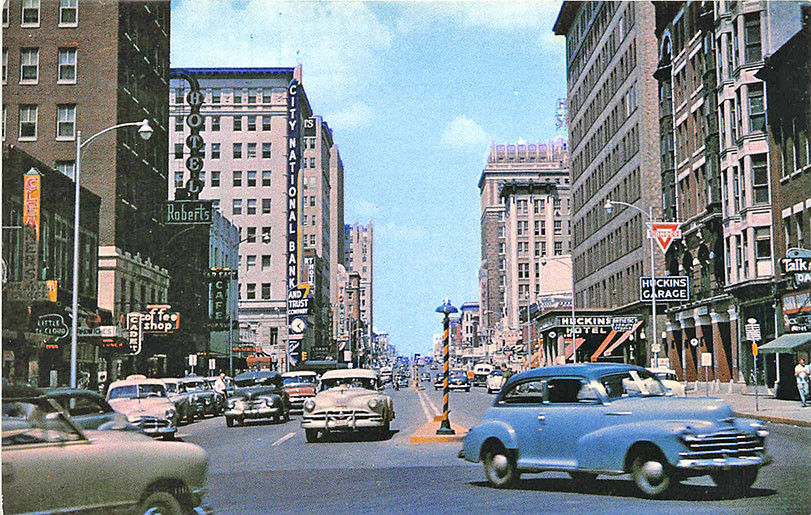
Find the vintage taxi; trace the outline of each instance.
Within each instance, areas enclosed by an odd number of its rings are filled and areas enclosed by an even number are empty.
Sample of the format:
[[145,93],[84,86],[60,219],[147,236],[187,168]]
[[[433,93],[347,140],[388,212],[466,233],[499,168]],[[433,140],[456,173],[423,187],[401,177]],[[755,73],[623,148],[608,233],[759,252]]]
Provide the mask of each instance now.
[[760,468],[771,461],[765,451],[766,430],[759,421],[735,416],[729,404],[718,398],[687,398],[673,396],[654,374],[640,367],[620,364],[581,364],[534,369],[512,377],[505,384],[493,405],[465,437],[460,457],[472,462],[483,462],[486,478],[494,487],[504,487],[516,481],[522,473],[565,471],[578,481],[591,481],[600,474],[613,475],[630,474],[641,493],[651,497],[660,496],[681,480],[692,476],[709,475],[718,486],[741,495],[755,482]]
[[289,420],[290,407],[288,395],[282,387],[282,380],[280,372],[270,371],[252,371],[237,375],[234,379],[236,390],[228,397],[226,409],[224,413],[227,427],[232,427],[236,424],[242,425],[246,420],[265,419],[272,419],[276,422]]
[[310,371],[290,371],[282,374],[283,386],[289,396],[290,406],[291,410],[301,411],[306,400],[314,397],[316,393],[317,379],[317,373]]
[[113,409],[124,414],[130,423],[139,427],[149,436],[160,436],[166,439],[173,439],[176,433],[179,417],[175,404],[169,399],[163,380],[147,378],[142,375],[132,375],[123,380],[115,381],[110,385],[107,395],[107,401]]
[[319,391],[315,398],[305,401],[302,422],[307,442],[316,442],[320,436],[326,436],[332,431],[355,432],[366,430],[375,431],[380,438],[387,437],[390,433],[390,424],[395,416],[392,398],[383,392],[378,376],[375,371],[366,369],[327,370],[321,377],[319,384]]

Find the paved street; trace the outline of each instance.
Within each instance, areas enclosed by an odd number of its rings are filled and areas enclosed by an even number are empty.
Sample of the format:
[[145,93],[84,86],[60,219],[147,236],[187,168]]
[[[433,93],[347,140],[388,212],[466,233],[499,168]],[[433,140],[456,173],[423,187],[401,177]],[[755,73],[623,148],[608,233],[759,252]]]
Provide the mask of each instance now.
[[[575,484],[566,474],[552,473],[526,476],[515,489],[498,490],[488,487],[481,467],[457,459],[461,443],[411,444],[407,439],[441,409],[441,392],[430,389],[421,392],[403,389],[396,391],[388,389],[395,402],[396,415],[390,440],[339,437],[324,443],[307,444],[297,416],[285,424],[256,422],[245,427],[226,428],[223,418],[206,419],[181,428],[181,439],[202,445],[210,454],[209,500],[218,513],[425,513],[473,513],[488,512],[511,513],[548,512],[615,513],[622,511],[647,512],[736,513],[811,513],[811,496],[807,495],[808,479],[811,475],[811,429],[771,423],[770,453],[776,461],[763,471],[747,499],[723,499],[709,478],[691,479],[664,500],[653,501],[639,498],[629,477],[602,477],[590,485]],[[451,393],[451,420],[467,428],[478,420],[495,397],[476,387],[470,393],[456,392]]]

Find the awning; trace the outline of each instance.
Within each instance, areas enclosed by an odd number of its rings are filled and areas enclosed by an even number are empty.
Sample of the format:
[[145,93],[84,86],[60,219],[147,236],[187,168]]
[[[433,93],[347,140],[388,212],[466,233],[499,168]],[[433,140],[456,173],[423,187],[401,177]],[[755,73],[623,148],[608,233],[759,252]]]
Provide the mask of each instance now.
[[799,351],[811,349],[811,332],[804,332],[802,333],[795,333],[785,334],[770,342],[759,347],[757,352],[766,354],[769,353],[793,353]]

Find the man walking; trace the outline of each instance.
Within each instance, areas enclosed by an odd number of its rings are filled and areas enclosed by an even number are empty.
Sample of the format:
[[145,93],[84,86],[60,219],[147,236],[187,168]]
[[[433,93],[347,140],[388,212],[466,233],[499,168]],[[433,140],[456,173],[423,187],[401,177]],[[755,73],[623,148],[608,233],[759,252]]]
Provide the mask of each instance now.
[[805,365],[803,357],[799,361],[795,368],[794,374],[796,378],[798,391],[799,391],[803,407],[806,407],[806,402],[809,392],[809,372],[808,367]]

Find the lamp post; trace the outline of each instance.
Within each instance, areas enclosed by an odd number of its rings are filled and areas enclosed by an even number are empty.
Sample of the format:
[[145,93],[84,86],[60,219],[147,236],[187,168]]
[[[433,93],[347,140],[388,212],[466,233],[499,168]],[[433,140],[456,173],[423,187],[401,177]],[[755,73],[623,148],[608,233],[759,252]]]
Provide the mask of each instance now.
[[449,420],[449,315],[459,311],[451,304],[449,299],[445,299],[444,303],[436,308],[435,312],[444,314],[443,327],[443,413],[440,427],[435,434],[439,435],[452,435],[456,432],[451,428]]
[[79,242],[80,232],[79,228],[80,220],[80,180],[82,149],[103,134],[124,127],[135,126],[139,127],[138,132],[142,140],[148,140],[154,132],[147,119],[137,122],[126,122],[109,127],[96,133],[82,143],[81,131],[77,131],[76,140],[76,158],[74,178],[75,188],[74,227],[72,294],[72,308],[70,366],[70,386],[75,389],[77,385],[78,312],[79,262],[80,247]]
[[[572,354],[573,363],[577,364],[576,355],[576,337],[575,330],[576,326],[575,313],[575,277],[573,265],[567,265],[563,260],[558,262],[568,267],[572,272],[572,280],[571,284],[572,288],[571,322],[571,324],[573,351],[573,356]],[[547,262],[547,258],[545,257],[541,259],[541,265],[546,266]],[[565,357],[565,350],[564,355]]]
[[[657,335],[656,306],[656,293],[654,247],[653,238],[649,236],[650,246],[651,284],[652,327],[652,338],[655,344],[655,335]],[[653,223],[653,207],[649,206],[648,212],[632,204],[607,199],[603,209],[610,215],[613,210],[613,204],[626,206],[637,210],[648,218],[649,223]],[[654,352],[655,363],[658,363],[658,352]]]

